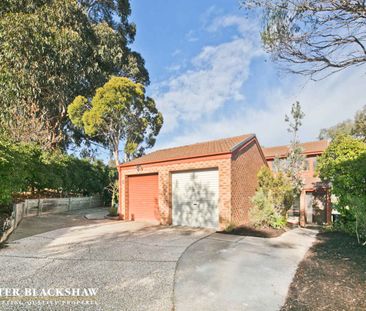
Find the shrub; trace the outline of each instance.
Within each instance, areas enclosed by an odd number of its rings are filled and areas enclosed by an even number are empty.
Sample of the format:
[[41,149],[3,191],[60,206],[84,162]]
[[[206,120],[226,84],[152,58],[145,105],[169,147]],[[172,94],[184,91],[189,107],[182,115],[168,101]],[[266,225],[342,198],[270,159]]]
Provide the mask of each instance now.
[[280,213],[274,206],[273,200],[271,199],[271,195],[269,195],[261,188],[260,188],[253,197],[252,202],[254,206],[250,209],[249,214],[251,223],[256,227],[270,227],[278,229],[279,228],[283,228],[286,224],[286,217]]
[[93,161],[85,159],[80,159],[70,155],[60,152],[44,152],[37,145],[31,144],[15,144],[1,139],[0,144],[0,205],[6,205],[10,203],[14,194],[22,192],[26,192],[39,193],[46,190],[56,192],[62,195],[90,195],[98,193],[102,194],[106,186],[110,182],[109,173],[109,168],[100,161]]
[[258,181],[259,189],[262,189],[265,194],[269,196],[274,208],[278,211],[279,214],[286,215],[289,208],[293,205],[294,201],[294,191],[291,182],[282,172],[278,172],[274,174],[267,166],[263,166],[258,173]]
[[267,166],[263,166],[258,173],[258,183],[259,187],[252,199],[253,206],[249,212],[250,222],[256,227],[262,227],[283,228],[287,222],[287,211],[292,206],[294,198],[293,190],[290,182],[283,173],[280,172],[275,174],[271,172]]
[[358,139],[345,135],[340,135],[335,138],[327,149],[319,159],[317,168],[321,179],[326,182],[331,182],[332,192],[338,199],[339,210],[341,214],[340,222],[336,224],[341,230],[356,235],[359,243],[366,240],[366,143]]

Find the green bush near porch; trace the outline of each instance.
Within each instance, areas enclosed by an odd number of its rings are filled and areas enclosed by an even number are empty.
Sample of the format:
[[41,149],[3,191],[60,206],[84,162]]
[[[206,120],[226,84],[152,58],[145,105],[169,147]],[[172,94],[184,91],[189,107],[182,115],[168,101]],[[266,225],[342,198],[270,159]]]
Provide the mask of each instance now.
[[267,166],[263,166],[258,174],[258,183],[259,187],[252,199],[253,207],[249,210],[250,221],[253,226],[258,227],[270,227],[278,229],[286,226],[287,222],[287,212],[294,202],[294,198],[293,189],[290,180],[281,172],[274,174]]
[[366,243],[366,149],[366,143],[362,140],[345,135],[342,135],[335,138],[325,152],[320,158],[318,162],[318,170],[320,177],[323,181],[330,182],[332,188],[332,192],[337,198],[337,208],[341,215],[339,221],[334,224],[335,228],[356,235],[358,239],[359,243]]

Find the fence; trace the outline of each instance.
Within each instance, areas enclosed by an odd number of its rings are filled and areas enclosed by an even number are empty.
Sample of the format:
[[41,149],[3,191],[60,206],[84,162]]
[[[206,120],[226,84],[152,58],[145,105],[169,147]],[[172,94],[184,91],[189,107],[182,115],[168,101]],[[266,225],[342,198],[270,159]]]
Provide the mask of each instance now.
[[15,205],[23,205],[20,209],[24,216],[24,217],[31,216],[38,216],[43,214],[64,212],[78,209],[82,209],[98,207],[102,206],[101,198],[98,196],[93,197],[84,197],[62,198],[40,199],[30,199]]
[[82,209],[94,208],[103,206],[102,200],[100,196],[93,196],[91,197],[83,197],[61,198],[39,199],[28,199],[23,202],[13,205],[13,210],[12,214],[4,223],[2,228],[0,228],[0,243],[6,240],[12,231],[17,227],[19,223],[24,217],[33,216],[37,216],[54,213],[58,213]]

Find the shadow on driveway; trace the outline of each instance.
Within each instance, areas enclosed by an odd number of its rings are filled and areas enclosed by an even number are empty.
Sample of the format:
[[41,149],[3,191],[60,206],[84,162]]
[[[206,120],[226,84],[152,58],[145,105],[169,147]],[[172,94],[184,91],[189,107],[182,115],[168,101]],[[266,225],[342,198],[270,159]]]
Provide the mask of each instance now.
[[92,213],[103,212],[107,213],[107,208],[94,208],[90,209],[73,210],[69,212],[53,214],[49,214],[38,216],[24,217],[20,224],[16,229],[10,236],[6,242],[13,242],[13,241],[39,234],[58,229],[76,226],[108,222],[107,220],[89,220],[84,217],[87,214]]

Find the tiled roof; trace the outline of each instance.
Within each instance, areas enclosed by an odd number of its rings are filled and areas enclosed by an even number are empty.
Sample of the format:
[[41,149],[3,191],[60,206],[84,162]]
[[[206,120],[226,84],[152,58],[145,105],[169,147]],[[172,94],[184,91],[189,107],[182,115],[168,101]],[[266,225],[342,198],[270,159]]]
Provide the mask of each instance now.
[[[303,151],[304,154],[315,154],[319,153],[319,154],[323,153],[328,146],[328,144],[329,144],[327,140],[321,140],[319,141],[315,141],[303,143],[301,145],[304,150]],[[289,146],[274,146],[276,147],[262,148],[265,156],[267,158],[280,157],[282,157],[286,156],[289,150]]]
[[122,164],[122,166],[136,165],[141,164],[161,162],[177,159],[182,159],[198,157],[203,156],[207,156],[219,154],[230,153],[235,146],[245,141],[254,137],[254,134],[247,134],[239,136],[216,140],[189,145],[166,149],[159,150],[145,155],[139,158],[133,160],[129,162]]

